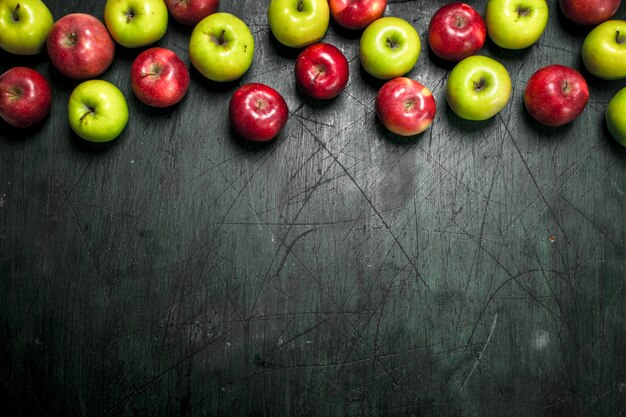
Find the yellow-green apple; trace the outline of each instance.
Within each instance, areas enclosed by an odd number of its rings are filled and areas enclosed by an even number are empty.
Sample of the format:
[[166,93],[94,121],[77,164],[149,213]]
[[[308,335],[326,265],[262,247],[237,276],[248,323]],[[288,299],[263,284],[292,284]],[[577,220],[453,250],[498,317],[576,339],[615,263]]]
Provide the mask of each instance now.
[[131,83],[133,91],[137,98],[147,105],[155,107],[168,107],[180,101],[187,92],[189,84],[189,72],[183,61],[171,50],[159,47],[153,47],[139,54],[134,61],[131,67]]
[[329,24],[330,15],[327,0],[271,0],[268,9],[268,18],[270,29],[277,40],[288,47],[299,48],[315,43],[322,39],[326,32]]
[[119,136],[126,126],[129,116],[127,104],[124,96],[116,86],[104,80],[89,80],[78,85],[70,95],[68,106],[68,117],[71,128],[79,137],[92,142],[108,142]]
[[45,78],[37,71],[26,67],[13,67],[0,76],[0,117],[9,124],[16,127],[28,127],[38,123],[46,117],[50,111],[52,100],[51,89],[49,84]]
[[404,136],[416,135],[427,129],[433,122],[436,112],[436,104],[431,91],[420,83],[412,79],[404,77],[399,77],[386,82],[380,89],[375,100],[376,114],[385,127],[394,133]]
[[287,104],[283,97],[274,89],[266,85],[258,83],[251,83],[243,86],[235,91],[229,103],[229,118],[231,126],[236,133],[251,141],[268,141],[277,136],[286,124],[289,114]]
[[387,4],[387,0],[328,0],[331,15],[338,24],[346,28],[353,30],[359,30],[363,29],[383,15]]
[[147,46],[157,41],[163,37],[167,30],[168,22],[168,10],[163,0],[107,0],[104,11],[104,18],[107,27],[116,42],[125,47],[132,48]]
[[467,4],[463,3],[452,3],[443,6],[435,13],[431,19],[428,30],[428,39],[430,48],[436,55],[445,60],[452,61],[459,61],[469,56],[473,55],[483,47],[486,37],[486,27],[483,18],[474,8]]
[[63,74],[74,79],[86,79],[93,78],[103,73],[113,62],[115,50],[115,46],[105,26],[96,17],[86,14],[77,13],[64,16],[53,25],[47,40],[47,51],[53,65]]
[[449,75],[446,87],[446,99],[452,110],[461,118],[478,121],[489,119],[503,109],[509,101],[511,93],[511,81],[507,70],[503,65],[491,58],[483,56],[475,55],[464,59],[455,66]]
[[538,70],[529,78],[524,95],[524,103],[530,115],[539,122],[548,126],[561,126],[575,120],[583,111],[589,99],[589,93],[587,84],[583,76],[572,68],[560,65],[549,65]]
[[363,33],[360,40],[360,60],[364,69],[373,76],[380,79],[390,79],[404,75],[412,69],[417,62],[421,47],[419,35],[413,26],[407,21],[397,17],[383,17],[370,24]]
[[622,0],[559,0],[560,7],[564,15],[575,23],[582,25],[596,25],[609,19],[614,16]]
[[330,99],[335,97],[341,93],[347,84],[349,77],[349,67],[348,62],[345,56],[339,49],[332,45],[327,43],[318,43],[309,46],[302,51],[296,59],[295,68],[295,75],[297,84],[305,93],[314,98],[319,99]]
[[33,55],[38,53],[42,50],[49,32],[54,22],[52,15],[46,5],[40,0],[0,0],[0,47],[10,53],[22,55]]
[[523,49],[535,43],[541,36],[545,28],[548,21],[548,7],[545,0],[489,0],[485,12],[485,20],[488,34],[492,41],[502,48],[511,49]]
[[220,0],[165,0],[165,3],[172,17],[180,23],[189,26],[194,26],[205,17],[218,11],[220,4]]
[[191,62],[197,70],[210,80],[221,82],[231,81],[240,78],[248,69],[253,61],[254,51],[254,39],[247,25],[237,17],[228,13],[215,13],[208,16],[198,23],[192,32],[188,48]]
[[610,101],[606,110],[605,116],[609,132],[614,139],[623,146],[626,146],[626,87],[617,93]]
[[602,79],[611,80],[626,78],[626,21],[620,20],[609,20],[597,26],[588,34],[583,43],[582,50],[582,57],[584,64],[590,73]]

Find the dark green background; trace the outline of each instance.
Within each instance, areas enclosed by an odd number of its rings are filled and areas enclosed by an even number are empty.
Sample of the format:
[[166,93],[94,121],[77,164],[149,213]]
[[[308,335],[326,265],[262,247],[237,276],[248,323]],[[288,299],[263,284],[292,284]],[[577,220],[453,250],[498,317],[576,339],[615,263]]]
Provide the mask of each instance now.
[[[266,19],[267,0],[224,1],[220,10],[236,14],[249,24],[256,41],[255,63],[240,81],[222,86],[208,82],[192,69],[190,90],[183,102],[169,110],[153,110],[139,103],[130,89],[129,68],[138,51],[118,48],[116,61],[103,77],[119,86],[128,99],[131,116],[127,129],[111,146],[92,148],[72,135],[66,117],[66,100],[76,84],[50,67],[45,53],[32,59],[0,53],[0,72],[16,65],[34,66],[53,83],[53,114],[39,127],[21,132],[0,123],[0,413],[9,416],[616,416],[625,415],[626,381],[625,213],[626,151],[609,138],[602,118],[606,103],[626,82],[604,82],[583,71],[579,51],[588,29],[573,27],[559,14],[557,2],[550,0],[550,24],[537,44],[523,51],[504,51],[488,41],[482,52],[507,66],[515,88],[509,105],[489,122],[463,122],[444,103],[445,79],[451,67],[435,60],[423,41],[419,62],[409,75],[433,89],[439,109],[434,125],[421,136],[405,139],[390,135],[376,120],[372,105],[380,84],[359,69],[358,37],[332,25],[324,40],[341,48],[350,61],[350,84],[341,96],[330,102],[311,101],[296,89],[293,74],[295,52],[280,47],[270,34]],[[591,99],[583,115],[571,125],[556,129],[540,127],[523,109],[522,96],[528,77],[539,68],[556,62],[582,70],[590,85]],[[284,95],[292,112],[284,132],[273,143],[254,145],[235,137],[228,127],[227,103],[236,86],[251,81],[270,84]],[[390,1],[386,14],[407,18],[424,39],[431,16],[444,1]],[[104,0],[47,0],[55,19],[71,12],[87,12],[103,19]],[[186,62],[190,30],[172,22],[160,45],[175,50]],[[482,13],[486,1],[470,1]],[[626,18],[624,4],[617,17]]]

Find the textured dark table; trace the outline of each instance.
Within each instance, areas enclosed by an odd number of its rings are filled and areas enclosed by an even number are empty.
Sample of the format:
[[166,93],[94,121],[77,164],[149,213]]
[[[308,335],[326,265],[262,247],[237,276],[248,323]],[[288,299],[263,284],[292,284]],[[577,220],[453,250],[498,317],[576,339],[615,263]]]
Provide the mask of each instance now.
[[[133,98],[128,71],[137,51],[118,48],[116,61],[103,77],[119,86],[128,99],[132,119],[123,135],[109,147],[92,149],[72,135],[66,117],[66,101],[75,84],[51,68],[45,55],[29,58],[0,54],[0,72],[19,64],[39,68],[54,84],[53,114],[38,128],[23,132],[0,123],[0,415],[11,416],[623,416],[626,412],[626,360],[625,231],[626,152],[609,138],[602,119],[607,101],[625,82],[603,82],[588,75],[592,99],[582,116],[570,126],[553,130],[536,125],[523,109],[522,96],[528,76],[545,64],[560,63],[581,69],[580,48],[587,30],[568,25],[550,0],[550,22],[539,43],[521,52],[503,51],[489,42],[482,52],[506,64],[514,83],[512,101],[500,115],[482,124],[459,120],[444,103],[445,79],[451,67],[434,61],[424,41],[418,64],[409,75],[429,86],[437,97],[438,114],[433,127],[423,135],[403,140],[388,133],[375,119],[372,103],[380,83],[366,76],[358,67],[358,37],[332,25],[325,39],[342,49],[351,62],[350,84],[338,99],[325,103],[308,100],[295,87],[293,68],[295,52],[279,47],[268,30],[265,0],[224,1],[221,10],[236,14],[250,25],[256,40],[255,62],[241,81],[224,85],[209,84],[194,70],[189,93],[181,104],[169,110],[151,110]],[[282,135],[272,143],[254,146],[233,136],[227,122],[227,101],[237,85],[253,81],[271,84],[285,96],[292,115]],[[424,39],[430,17],[443,1],[391,1],[386,14],[409,19]],[[48,0],[54,18],[79,10],[103,18],[104,0]],[[188,29],[172,22],[160,45],[174,49],[187,62]],[[482,13],[486,1],[472,1]],[[624,4],[617,17],[626,18]]]

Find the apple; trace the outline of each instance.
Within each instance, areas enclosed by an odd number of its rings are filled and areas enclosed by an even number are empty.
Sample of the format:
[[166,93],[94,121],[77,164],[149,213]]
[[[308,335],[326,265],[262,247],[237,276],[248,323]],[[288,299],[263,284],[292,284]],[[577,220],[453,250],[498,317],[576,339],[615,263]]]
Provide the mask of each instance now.
[[50,111],[52,100],[51,89],[49,84],[45,78],[37,71],[26,67],[13,67],[0,76],[0,117],[12,126],[21,128],[31,126],[38,123],[46,117]]
[[333,45],[326,43],[319,43],[307,47],[298,55],[295,65],[295,75],[298,86],[307,94],[312,97],[318,99],[330,99],[335,97],[341,93],[347,84],[349,77],[349,67],[347,59],[341,51]]
[[38,53],[42,50],[49,32],[54,22],[53,18],[49,10],[41,0],[0,0],[0,48],[10,53],[21,55],[33,55]]
[[267,141],[276,137],[286,124],[289,114],[287,104],[282,96],[274,89],[266,85],[258,83],[251,83],[242,86],[234,92],[229,104],[229,119],[233,130],[246,139],[253,141]]
[[201,20],[209,15],[217,12],[220,5],[220,0],[165,0],[165,3],[172,17],[180,23],[189,26],[194,26]]
[[271,31],[277,40],[284,45],[293,48],[300,48],[317,42],[322,39],[326,32],[329,24],[330,15],[327,0],[271,0],[268,9],[268,20]]
[[338,24],[348,29],[355,30],[359,30],[363,29],[376,20],[382,17],[387,5],[387,0],[328,0],[331,15]]
[[596,25],[609,19],[614,16],[620,6],[621,0],[559,0],[561,10],[566,17],[576,23],[582,25]]
[[511,94],[511,82],[508,72],[503,65],[491,58],[483,56],[475,55],[464,59],[455,66],[449,75],[446,87],[446,99],[452,110],[461,118],[477,121],[489,119],[503,109],[509,101]]
[[70,95],[68,106],[68,117],[70,126],[76,134],[87,141],[96,142],[108,142],[119,136],[126,126],[129,117],[127,104],[124,96],[116,86],[106,81],[100,80],[89,80],[78,85]]
[[464,3],[452,3],[439,8],[431,19],[428,30],[428,39],[430,48],[436,55],[445,60],[452,61],[459,61],[469,56],[473,55],[483,47],[486,37],[486,27],[482,16],[473,8],[469,5]]
[[404,136],[410,136],[418,134],[427,129],[433,122],[436,112],[436,104],[431,91],[420,83],[412,79],[404,77],[399,77],[386,82],[380,89],[375,100],[376,114],[385,127],[394,133]]
[[404,75],[412,70],[418,59],[421,47],[419,35],[412,25],[403,19],[396,17],[383,17],[370,24],[363,33],[360,40],[360,60],[363,67],[370,75],[380,79],[390,79]]
[[536,71],[529,79],[524,96],[524,103],[530,115],[539,122],[548,126],[561,126],[571,122],[582,113],[589,99],[588,85],[582,75],[572,68],[560,65],[550,65]]
[[614,139],[623,146],[626,146],[626,88],[622,88],[610,101],[606,110],[605,116],[609,132]]
[[114,59],[115,47],[114,43],[103,23],[92,15],[77,13],[67,15],[58,20],[53,26],[47,40],[47,51],[53,65],[62,73],[71,78],[79,80],[93,78],[103,73],[110,66]]
[[608,80],[622,79],[626,77],[626,21],[620,20],[609,20],[597,26],[588,34],[583,43],[582,50],[582,59],[585,66],[589,72],[597,77]]
[[154,107],[168,107],[180,101],[187,92],[189,85],[189,72],[183,61],[171,50],[159,47],[146,50],[138,55],[131,67],[131,84],[134,93],[141,102]]
[[191,62],[196,69],[210,80],[221,82],[231,81],[240,78],[248,69],[253,61],[254,51],[254,39],[247,25],[234,15],[227,13],[214,13],[205,18],[197,24],[191,35],[188,49]]
[[545,28],[548,21],[548,7],[545,0],[489,0],[486,7],[485,16],[485,20],[488,34],[494,43],[503,48],[510,49],[523,49],[535,43],[541,36]]
[[104,11],[104,18],[107,27],[115,41],[124,47],[133,48],[141,47],[149,45],[157,41],[163,37],[166,32],[168,24],[168,10],[163,0],[107,0]]

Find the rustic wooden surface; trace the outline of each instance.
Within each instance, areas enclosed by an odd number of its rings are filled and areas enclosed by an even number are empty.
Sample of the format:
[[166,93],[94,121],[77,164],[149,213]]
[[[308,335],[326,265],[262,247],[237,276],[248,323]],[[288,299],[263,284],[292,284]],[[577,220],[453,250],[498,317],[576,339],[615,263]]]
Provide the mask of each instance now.
[[[533,122],[523,108],[522,96],[528,76],[544,65],[558,62],[581,70],[580,46],[588,29],[569,26],[551,0],[549,25],[539,43],[521,52],[504,51],[489,42],[482,52],[506,64],[515,86],[510,104],[494,119],[481,123],[460,121],[445,104],[444,91],[449,66],[436,61],[428,50],[425,35],[430,17],[444,1],[390,1],[386,14],[406,18],[417,28],[423,40],[421,57],[410,75],[433,89],[439,110],[431,130],[407,140],[389,134],[374,117],[373,100],[380,83],[366,76],[358,65],[358,36],[332,25],[324,39],[342,49],[351,63],[350,85],[338,99],[326,103],[308,99],[296,89],[293,74],[295,53],[279,46],[268,31],[265,0],[224,1],[220,10],[236,14],[250,25],[256,41],[255,62],[241,81],[223,85],[208,83],[193,69],[190,91],[182,103],[169,110],[151,110],[131,95],[128,70],[138,51],[118,48],[115,64],[102,76],[120,87],[129,101],[131,121],[120,139],[106,147],[89,147],[72,134],[66,119],[66,100],[76,84],[51,68],[45,54],[30,59],[0,53],[0,73],[17,64],[40,69],[54,85],[53,114],[39,127],[20,132],[0,123],[0,411],[7,416],[617,416],[626,414],[625,224],[626,152],[609,138],[603,122],[604,106],[625,81],[606,82],[588,76],[592,99],[582,116],[570,126],[551,130]],[[267,83],[282,92],[292,112],[282,136],[267,145],[248,144],[232,135],[227,123],[227,101],[237,85],[250,81]],[[104,0],[48,0],[55,19],[71,12],[87,12],[103,19]],[[188,29],[172,22],[160,45],[174,50],[187,62]],[[485,0],[470,3],[483,12]],[[626,19],[625,4],[617,16]]]

